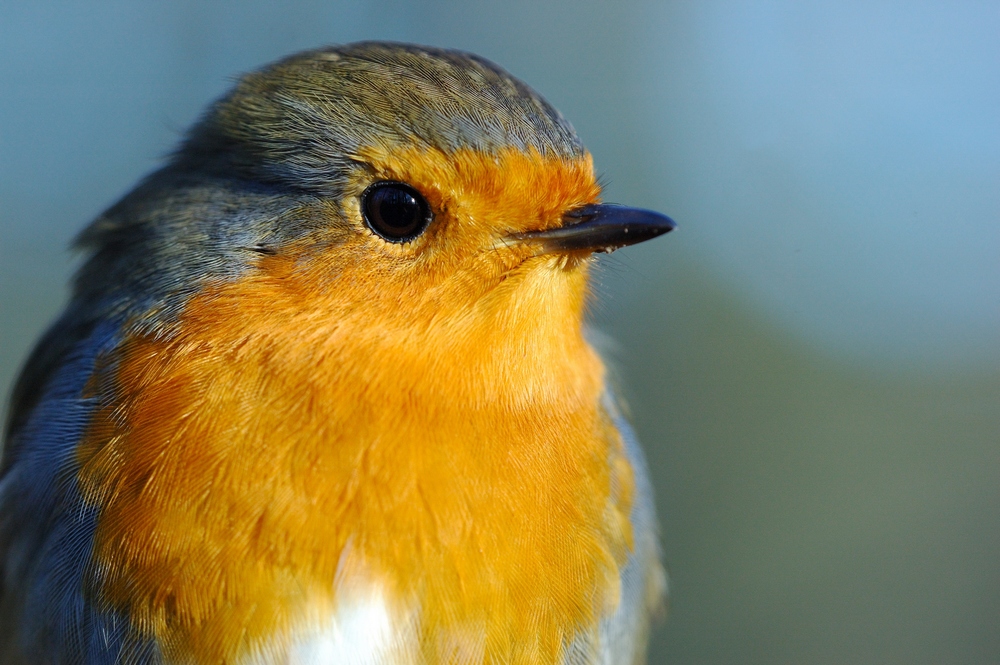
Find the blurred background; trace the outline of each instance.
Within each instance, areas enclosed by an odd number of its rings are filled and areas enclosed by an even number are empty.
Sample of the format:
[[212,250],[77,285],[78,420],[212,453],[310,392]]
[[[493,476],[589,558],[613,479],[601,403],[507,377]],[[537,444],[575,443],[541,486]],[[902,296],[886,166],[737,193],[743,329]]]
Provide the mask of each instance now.
[[234,76],[301,48],[371,38],[411,41],[474,51],[499,63],[540,91],[574,123],[605,178],[607,199],[662,210],[680,222],[676,233],[602,260],[592,321],[613,340],[610,354],[653,471],[672,586],[670,616],[655,629],[650,663],[1000,663],[1000,5],[993,2],[665,2],[650,0],[472,3],[446,2],[69,2],[1,0],[0,5],[0,385],[6,394],[30,346],[61,307],[75,260],[67,248],[76,232],[159,163],[206,104],[229,88]]

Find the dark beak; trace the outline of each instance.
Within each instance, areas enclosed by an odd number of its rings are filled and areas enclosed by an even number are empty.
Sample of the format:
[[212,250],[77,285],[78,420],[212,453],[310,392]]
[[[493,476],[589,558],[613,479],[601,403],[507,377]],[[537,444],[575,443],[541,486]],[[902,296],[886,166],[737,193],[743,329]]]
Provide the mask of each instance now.
[[604,252],[609,253],[618,248],[652,239],[674,229],[676,225],[669,217],[656,212],[612,204],[593,204],[574,209],[564,216],[562,226],[546,230],[515,234],[512,238],[520,242],[538,243],[542,253],[582,251]]

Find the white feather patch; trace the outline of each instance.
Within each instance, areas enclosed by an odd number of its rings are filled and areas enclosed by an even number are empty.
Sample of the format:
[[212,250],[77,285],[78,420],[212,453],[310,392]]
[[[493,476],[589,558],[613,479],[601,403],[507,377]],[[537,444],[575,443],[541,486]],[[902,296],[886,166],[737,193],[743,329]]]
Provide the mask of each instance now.
[[318,602],[305,610],[290,635],[276,637],[242,661],[246,665],[414,665],[418,660],[419,648],[415,613],[386,598],[380,586],[355,583],[348,588],[341,587],[338,591],[338,599],[331,612],[329,602]]

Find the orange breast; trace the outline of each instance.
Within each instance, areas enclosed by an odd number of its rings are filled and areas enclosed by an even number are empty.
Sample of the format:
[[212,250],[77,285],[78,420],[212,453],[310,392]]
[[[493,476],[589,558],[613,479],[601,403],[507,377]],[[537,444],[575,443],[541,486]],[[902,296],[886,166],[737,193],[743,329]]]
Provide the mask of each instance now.
[[138,629],[156,638],[170,659],[229,663],[247,650],[289,631],[302,604],[318,597],[336,601],[339,571],[365,569],[394,599],[419,606],[420,658],[429,663],[445,662],[455,640],[479,643],[489,662],[552,664],[572,637],[596,629],[597,621],[618,599],[618,570],[630,547],[631,473],[618,435],[601,406],[604,366],[580,334],[586,267],[567,268],[551,257],[528,259],[461,315],[431,323],[414,312],[440,312],[440,303],[400,303],[347,271],[333,275],[316,262],[282,255],[264,260],[259,270],[238,282],[211,288],[190,301],[171,337],[131,337],[123,345],[108,384],[118,401],[98,414],[78,452],[80,484],[87,500],[101,508],[94,550],[100,592],[115,606],[128,609]]

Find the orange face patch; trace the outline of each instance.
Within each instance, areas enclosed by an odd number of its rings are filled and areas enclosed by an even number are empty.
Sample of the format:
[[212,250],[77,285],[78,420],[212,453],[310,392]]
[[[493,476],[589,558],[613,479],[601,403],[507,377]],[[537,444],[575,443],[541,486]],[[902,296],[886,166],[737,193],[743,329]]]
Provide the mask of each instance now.
[[366,147],[357,154],[358,160],[371,166],[370,173],[377,180],[396,180],[406,182],[421,191],[435,210],[442,211],[450,218],[460,220],[465,229],[460,238],[465,243],[475,234],[497,237],[505,233],[543,229],[559,225],[562,216],[567,210],[597,201],[600,193],[593,171],[592,157],[588,154],[572,161],[543,155],[533,148],[523,151],[511,148],[492,156],[468,148],[449,153],[440,150],[415,147],[390,149]]
[[[618,434],[601,406],[603,365],[581,335],[586,268],[564,269],[559,257],[534,257],[493,245],[507,233],[556,225],[564,210],[597,199],[589,160],[566,162],[512,151],[498,157],[397,150],[365,156],[377,179],[404,180],[423,192],[437,213],[426,237],[408,247],[391,247],[363,229],[337,245],[278,253],[238,282],[212,287],[190,300],[170,338],[134,337],[122,344],[111,384],[117,405],[98,413],[78,451],[80,485],[87,500],[101,508],[93,555],[102,596],[116,607],[128,607],[138,630],[156,637],[168,656],[223,663],[293,628],[296,612],[317,598],[336,603],[338,571],[364,568],[394,599],[419,606],[420,656],[429,663],[446,662],[456,640],[479,644],[488,662],[555,663],[563,647],[577,635],[596,630],[597,619],[618,601],[618,569],[630,548],[631,475]],[[355,196],[341,204],[347,219],[360,223]],[[360,192],[372,178],[369,173],[355,183]]]

